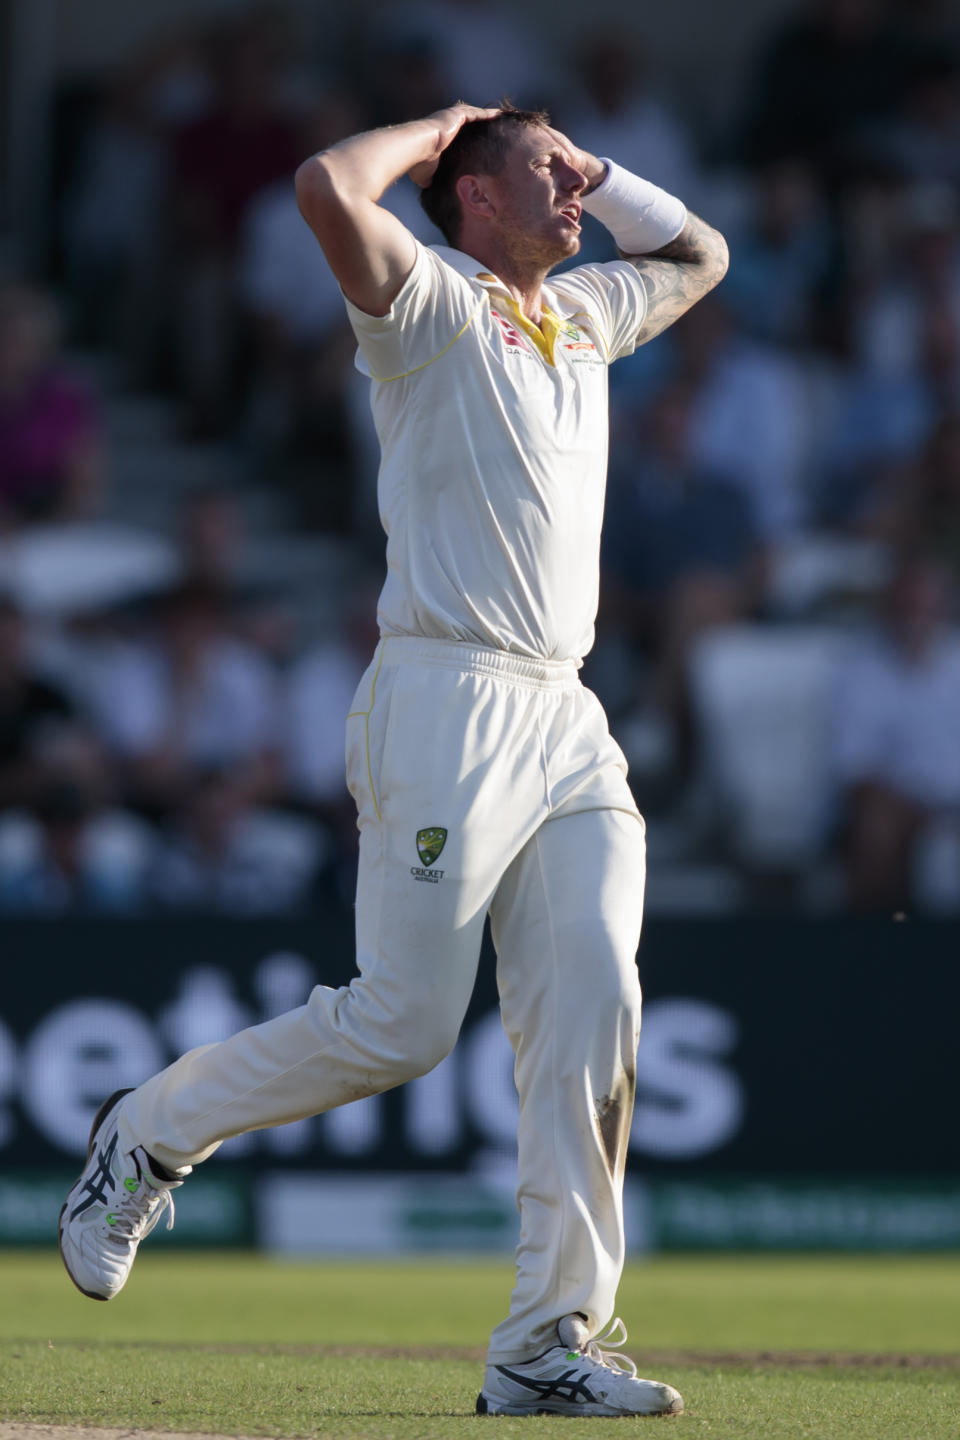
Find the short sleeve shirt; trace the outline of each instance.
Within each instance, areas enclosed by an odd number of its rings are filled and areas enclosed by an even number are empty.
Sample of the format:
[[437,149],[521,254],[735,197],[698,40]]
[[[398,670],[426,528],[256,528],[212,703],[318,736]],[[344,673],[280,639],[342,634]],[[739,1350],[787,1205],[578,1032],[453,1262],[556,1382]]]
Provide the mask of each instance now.
[[600,542],[608,448],[607,366],[633,350],[647,308],[641,274],[626,261],[583,266],[557,276],[543,287],[544,315],[539,329],[522,314],[506,287],[473,258],[452,249],[418,247],[413,268],[387,316],[374,318],[348,303],[348,314],[359,344],[358,367],[372,379],[372,410],[382,450],[378,503],[387,538],[387,578],[378,609],[382,633],[454,640],[546,659],[579,659],[591,647],[598,596]]

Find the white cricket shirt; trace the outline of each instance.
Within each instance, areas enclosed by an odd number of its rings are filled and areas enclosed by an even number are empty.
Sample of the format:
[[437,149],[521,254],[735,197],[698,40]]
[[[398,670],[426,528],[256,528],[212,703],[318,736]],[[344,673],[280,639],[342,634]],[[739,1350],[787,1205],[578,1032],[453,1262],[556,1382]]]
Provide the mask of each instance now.
[[543,289],[544,317],[541,330],[524,317],[505,287],[479,263],[455,249],[418,247],[414,267],[386,317],[371,317],[347,302],[349,317],[359,344],[358,367],[372,379],[372,409],[382,453],[379,481],[380,516],[387,534],[387,576],[378,611],[381,633],[460,641],[540,658],[579,660],[592,645],[599,584],[599,553],[608,450],[607,364],[633,351],[646,308],[646,292],[639,272],[627,262],[582,266],[553,278]]

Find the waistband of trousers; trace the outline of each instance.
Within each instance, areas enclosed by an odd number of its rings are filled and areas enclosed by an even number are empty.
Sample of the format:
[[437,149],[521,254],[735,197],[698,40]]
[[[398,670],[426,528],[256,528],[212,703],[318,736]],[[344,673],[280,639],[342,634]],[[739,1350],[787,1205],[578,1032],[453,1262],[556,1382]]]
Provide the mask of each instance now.
[[380,642],[381,664],[412,663],[502,678],[506,682],[537,689],[556,690],[579,688],[580,683],[578,675],[579,663],[575,659],[560,661],[522,655],[460,642],[438,640],[424,637],[386,636]]

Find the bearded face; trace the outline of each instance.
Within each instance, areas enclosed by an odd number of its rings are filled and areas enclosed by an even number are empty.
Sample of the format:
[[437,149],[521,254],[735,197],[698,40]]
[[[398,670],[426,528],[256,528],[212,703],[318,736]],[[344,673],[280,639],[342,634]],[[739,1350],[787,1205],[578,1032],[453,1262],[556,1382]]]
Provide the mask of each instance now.
[[499,246],[517,262],[547,269],[576,254],[580,247],[580,196],[586,184],[585,178],[550,133],[535,127],[520,130],[500,174],[482,178],[482,185],[494,210],[493,221]]

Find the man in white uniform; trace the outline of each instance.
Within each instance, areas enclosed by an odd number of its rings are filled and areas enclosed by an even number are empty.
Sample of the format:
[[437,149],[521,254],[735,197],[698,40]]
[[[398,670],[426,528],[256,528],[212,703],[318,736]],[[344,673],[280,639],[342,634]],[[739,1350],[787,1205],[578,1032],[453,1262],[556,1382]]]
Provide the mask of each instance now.
[[[423,120],[354,137],[307,161],[296,176],[299,202],[346,297],[381,441],[380,507],[387,538],[388,575],[378,611],[382,638],[347,720],[348,780],[360,814],[356,981],[339,991],[317,986],[304,1008],[187,1055],[137,1089],[110,1097],[94,1122],[87,1165],[61,1213],[61,1250],[71,1278],[87,1294],[107,1300],[125,1283],[139,1240],[155,1224],[177,1184],[227,1136],[308,1116],[403,1082],[434,1067],[453,1047],[472,991],[486,914],[496,943],[502,1018],[517,1057],[521,1235],[510,1315],[493,1331],[479,1413],[676,1414],[683,1402],[672,1386],[640,1379],[594,1339],[611,1318],[624,1256],[622,1185],[633,1098],[641,1000],[636,967],[644,884],[644,830],[601,708],[576,675],[592,639],[606,464],[606,366],[667,326],[724,275],[724,240],[663,191],[578,148],[537,113],[456,106]],[[390,183],[408,172],[424,189],[424,207],[456,248],[424,249],[378,201]],[[554,265],[577,252],[582,208],[606,222],[625,259],[545,279]]]

